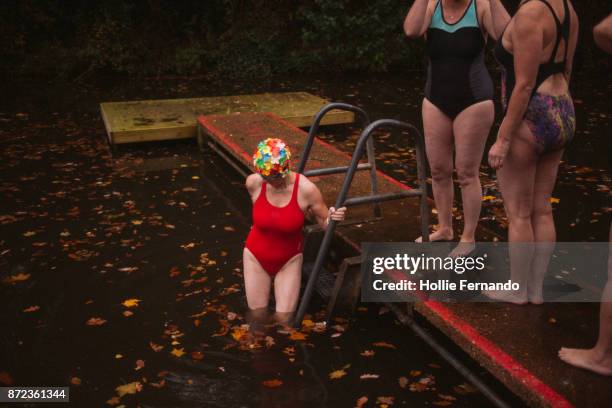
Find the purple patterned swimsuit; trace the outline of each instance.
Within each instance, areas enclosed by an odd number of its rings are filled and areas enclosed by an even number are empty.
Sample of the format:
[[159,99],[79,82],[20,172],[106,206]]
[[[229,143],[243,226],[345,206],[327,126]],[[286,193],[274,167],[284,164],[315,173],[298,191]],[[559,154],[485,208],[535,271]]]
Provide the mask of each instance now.
[[[535,92],[531,98],[525,114],[524,119],[531,132],[535,136],[537,154],[541,154],[565,148],[573,139],[575,132],[576,120],[573,101],[569,94],[557,95],[550,95],[538,92]],[[502,99],[504,110],[507,109],[508,100],[504,88],[502,84]]]

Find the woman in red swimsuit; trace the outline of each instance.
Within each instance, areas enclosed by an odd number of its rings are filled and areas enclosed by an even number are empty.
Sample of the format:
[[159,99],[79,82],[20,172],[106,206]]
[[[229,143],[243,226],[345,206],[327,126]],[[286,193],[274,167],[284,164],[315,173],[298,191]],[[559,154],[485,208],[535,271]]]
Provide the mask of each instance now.
[[290,151],[282,139],[268,138],[258,144],[257,150],[253,156],[253,162],[257,173],[249,175],[246,180],[246,186],[253,203],[253,225],[246,242],[243,254],[245,288],[249,310],[254,312],[267,310],[272,282],[274,282],[274,290],[276,306],[276,321],[287,322],[297,305],[301,280],[303,228],[305,215],[310,215],[324,230],[331,219],[339,221],[345,219],[346,207],[335,210],[332,206],[328,211],[319,188],[304,176],[290,171]]

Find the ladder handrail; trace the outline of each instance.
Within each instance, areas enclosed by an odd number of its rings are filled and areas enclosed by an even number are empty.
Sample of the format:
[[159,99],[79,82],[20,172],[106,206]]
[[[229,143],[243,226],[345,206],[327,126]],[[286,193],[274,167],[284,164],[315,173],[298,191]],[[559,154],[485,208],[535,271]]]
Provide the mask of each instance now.
[[[420,193],[420,207],[422,238],[423,242],[429,242],[429,211],[427,203],[427,187],[425,174],[426,168],[424,149],[424,140],[422,135],[413,125],[393,119],[381,119],[372,123],[365,128],[359,138],[357,143],[341,189],[336,200],[335,207],[340,208],[345,202],[360,158],[369,138],[376,129],[382,127],[397,127],[410,132],[414,135],[417,160],[417,171]],[[327,254],[336,225],[336,221],[330,219],[328,224],[313,267],[299,305],[294,321],[294,327],[299,330],[309,304],[315,284]]]
[[298,173],[303,173],[310,154],[314,139],[319,130],[320,124],[324,116],[332,110],[343,110],[353,112],[359,115],[362,121],[364,128],[370,124],[370,120],[368,114],[362,109],[356,106],[345,103],[336,102],[325,105],[315,116],[312,124],[310,127],[306,143],[305,143],[297,170]]

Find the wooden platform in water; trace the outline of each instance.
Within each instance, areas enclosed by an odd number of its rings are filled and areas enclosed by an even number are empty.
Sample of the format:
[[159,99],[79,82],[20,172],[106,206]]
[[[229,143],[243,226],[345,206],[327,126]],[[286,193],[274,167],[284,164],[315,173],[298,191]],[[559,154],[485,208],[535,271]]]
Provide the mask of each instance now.
[[[597,334],[597,304],[552,304],[521,306],[493,303],[444,303],[427,301],[416,303],[416,310],[529,405],[535,407],[594,407],[612,406],[612,394],[611,379],[569,366],[558,359],[557,352],[560,346],[587,347],[594,345]],[[208,116],[197,119],[204,133],[222,148],[228,159],[245,171],[251,168],[251,155],[258,141],[272,134],[285,139],[292,150],[296,164],[307,136],[305,132],[271,114],[241,114],[228,116]],[[339,237],[358,252],[362,242],[411,241],[419,235],[418,199],[406,199],[381,204],[383,219],[372,220],[372,206],[351,207],[347,219],[371,219],[366,222],[340,224],[336,231]],[[308,169],[347,165],[351,156],[318,139],[314,143]],[[334,202],[344,175],[331,175],[313,179],[321,190],[327,205]],[[357,172],[349,196],[362,195],[369,193],[369,178],[366,172]],[[379,172],[379,193],[386,193],[409,187]],[[476,236],[478,241],[490,241],[493,237],[490,231],[479,229]]]
[[[298,127],[306,127],[310,125],[314,116],[328,101],[306,92],[291,92],[289,93],[269,93],[261,94],[162,100],[150,100],[119,102],[105,102],[100,104],[101,113],[111,145],[125,143],[191,138],[196,137],[196,122],[199,115],[228,114],[239,112],[272,112]],[[332,111],[322,121],[323,125],[350,123],[354,120],[353,112]]]

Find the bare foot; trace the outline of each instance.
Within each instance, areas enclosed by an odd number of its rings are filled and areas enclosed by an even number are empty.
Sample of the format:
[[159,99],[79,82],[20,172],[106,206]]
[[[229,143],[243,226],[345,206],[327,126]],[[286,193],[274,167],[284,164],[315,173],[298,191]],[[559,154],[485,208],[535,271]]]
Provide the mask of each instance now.
[[[437,241],[450,241],[452,240],[454,235],[452,229],[448,228],[440,228],[430,234],[429,238],[430,242]],[[420,243],[422,242],[422,236],[415,239],[415,242]]]
[[528,299],[527,294],[515,291],[490,291],[486,290],[481,292],[483,295],[492,300],[499,302],[505,302],[514,304],[519,305],[525,305],[528,303]]
[[474,241],[462,241],[447,255],[452,258],[457,258],[466,257],[474,251],[476,247]]
[[535,305],[540,305],[544,303],[543,294],[542,296],[542,292],[540,289],[539,293],[534,293],[530,290],[528,290],[528,298],[529,302]]
[[594,351],[594,349],[586,349],[560,348],[558,355],[563,361],[576,367],[582,368],[606,376],[612,376],[612,355],[605,356],[601,356],[601,354]]

